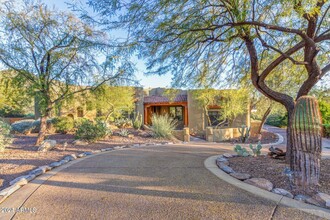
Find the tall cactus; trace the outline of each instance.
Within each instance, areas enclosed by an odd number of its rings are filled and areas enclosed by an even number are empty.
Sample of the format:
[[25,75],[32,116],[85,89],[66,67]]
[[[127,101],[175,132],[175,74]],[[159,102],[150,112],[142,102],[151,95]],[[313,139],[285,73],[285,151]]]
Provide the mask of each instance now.
[[319,181],[321,152],[322,148],[322,123],[318,103],[315,97],[303,96],[298,99],[294,110],[292,127],[293,137],[293,156],[291,164],[291,170],[293,171],[295,184],[300,190],[307,191],[311,189],[317,189]]

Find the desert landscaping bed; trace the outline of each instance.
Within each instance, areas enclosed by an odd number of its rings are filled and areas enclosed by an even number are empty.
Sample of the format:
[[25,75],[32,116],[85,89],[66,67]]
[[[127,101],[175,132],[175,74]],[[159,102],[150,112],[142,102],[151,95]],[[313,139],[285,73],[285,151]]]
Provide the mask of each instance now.
[[[251,157],[237,157],[229,158],[229,166],[237,172],[243,173],[247,173],[251,175],[251,177],[258,178],[264,178],[268,180],[274,184],[274,188],[281,188],[293,192],[294,195],[300,193],[290,189],[290,184],[289,179],[284,173],[284,169],[289,166],[284,162],[286,161],[280,160],[272,159],[267,156],[263,156],[255,157],[249,156]],[[321,165],[320,184],[319,191],[330,195],[330,159],[321,159]]]
[[104,140],[89,144],[74,144],[74,134],[57,134],[49,135],[47,138],[51,140],[56,140],[57,144],[55,148],[48,152],[42,152],[38,151],[38,147],[34,146],[37,136],[37,134],[25,135],[15,135],[14,141],[12,145],[6,148],[5,152],[0,152],[0,190],[1,190],[9,186],[10,181],[20,176],[28,174],[33,169],[60,160],[66,155],[75,154],[108,148],[121,145],[134,144],[162,143],[167,140],[154,139],[147,131],[137,131],[133,129],[128,129],[130,133],[130,137],[124,137],[120,136],[114,130],[114,135]]

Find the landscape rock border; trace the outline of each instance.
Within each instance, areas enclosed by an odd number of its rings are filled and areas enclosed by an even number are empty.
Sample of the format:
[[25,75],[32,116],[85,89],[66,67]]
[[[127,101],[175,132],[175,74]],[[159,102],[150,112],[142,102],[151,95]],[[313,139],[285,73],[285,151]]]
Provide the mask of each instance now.
[[37,177],[46,173],[56,168],[60,167],[73,161],[88,157],[107,152],[112,151],[131,148],[136,148],[148,146],[154,146],[167,145],[174,144],[171,142],[163,142],[161,143],[150,143],[138,144],[120,145],[108,148],[103,148],[105,149],[91,151],[78,154],[73,154],[64,156],[61,160],[39,167],[30,171],[28,175],[19,176],[10,182],[10,186],[0,191],[0,204],[2,203],[9,197],[25,185],[32,181]]
[[[257,196],[270,200],[274,202],[278,205],[283,205],[289,207],[295,208],[300,210],[323,218],[330,219],[330,210],[325,208],[320,207],[318,206],[305,203],[307,201],[301,200],[293,199],[288,195],[284,195],[278,192],[278,194],[258,187],[254,185],[249,184],[244,181],[239,180],[231,175],[236,171],[232,170],[231,174],[219,168],[219,165],[225,161],[223,158],[226,158],[222,155],[212,156],[208,158],[204,161],[204,166],[211,172],[221,179],[232,185],[249,192]],[[228,165],[224,165],[229,168],[229,160]],[[238,156],[233,154],[232,156]],[[222,164],[222,168],[225,166]],[[272,189],[273,192],[275,189]]]

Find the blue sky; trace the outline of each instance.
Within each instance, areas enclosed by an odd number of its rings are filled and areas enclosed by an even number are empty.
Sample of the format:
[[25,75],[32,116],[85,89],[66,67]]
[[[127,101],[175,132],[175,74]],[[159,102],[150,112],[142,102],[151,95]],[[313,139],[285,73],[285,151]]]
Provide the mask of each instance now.
[[[168,74],[161,76],[156,75],[148,76],[144,75],[144,72],[146,72],[146,69],[143,60],[138,60],[137,57],[134,61],[138,70],[136,74],[137,79],[138,79],[141,86],[146,87],[153,87],[151,88],[160,87],[170,87],[171,81],[171,76],[172,75]],[[44,2],[48,5],[52,7],[55,6],[56,9],[65,10],[69,10],[66,4],[65,3],[69,2],[73,2],[69,0],[44,0],[41,2]],[[109,34],[116,36],[116,34],[121,34],[119,33],[114,32]]]

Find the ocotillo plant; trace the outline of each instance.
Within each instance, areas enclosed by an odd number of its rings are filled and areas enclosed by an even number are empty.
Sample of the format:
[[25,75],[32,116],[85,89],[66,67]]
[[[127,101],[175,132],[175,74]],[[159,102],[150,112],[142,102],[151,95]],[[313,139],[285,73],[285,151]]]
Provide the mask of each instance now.
[[301,190],[308,191],[311,189],[317,189],[319,181],[321,152],[322,148],[322,123],[318,103],[315,97],[303,96],[298,99],[295,107],[292,126],[293,136],[293,160],[291,163],[291,169],[293,172],[295,185]]

